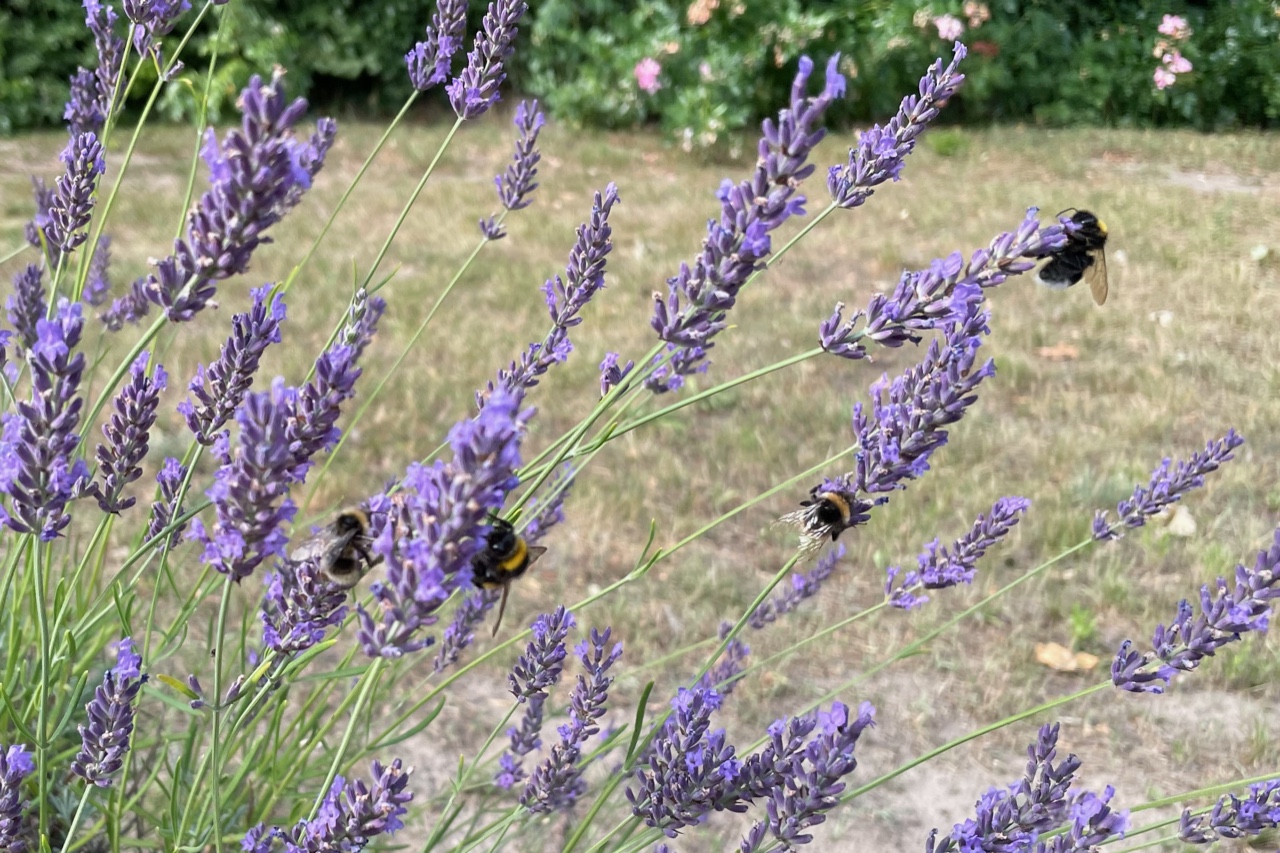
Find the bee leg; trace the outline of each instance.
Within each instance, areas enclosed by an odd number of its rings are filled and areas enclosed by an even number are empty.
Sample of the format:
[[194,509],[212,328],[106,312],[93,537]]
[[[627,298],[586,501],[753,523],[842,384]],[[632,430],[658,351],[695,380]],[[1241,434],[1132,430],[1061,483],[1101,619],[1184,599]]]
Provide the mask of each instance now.
[[510,584],[504,584],[498,614],[491,636],[496,636],[502,621],[510,588]]

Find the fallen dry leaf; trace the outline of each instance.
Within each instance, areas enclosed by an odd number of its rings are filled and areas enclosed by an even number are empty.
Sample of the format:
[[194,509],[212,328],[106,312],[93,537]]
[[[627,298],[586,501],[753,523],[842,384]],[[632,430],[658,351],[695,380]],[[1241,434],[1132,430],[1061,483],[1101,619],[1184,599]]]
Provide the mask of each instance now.
[[1099,661],[1097,656],[1084,652],[1074,652],[1055,642],[1048,643],[1037,643],[1035,647],[1035,658],[1036,662],[1060,672],[1090,671],[1096,667]]
[[1035,354],[1044,359],[1054,361],[1068,361],[1077,359],[1079,356],[1079,350],[1076,346],[1065,343],[1060,343],[1050,346],[1038,347]]

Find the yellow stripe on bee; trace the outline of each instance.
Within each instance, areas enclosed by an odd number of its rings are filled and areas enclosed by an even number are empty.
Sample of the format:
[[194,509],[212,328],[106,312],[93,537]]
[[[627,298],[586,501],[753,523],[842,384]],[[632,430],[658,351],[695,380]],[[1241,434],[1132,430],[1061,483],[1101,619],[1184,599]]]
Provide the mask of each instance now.
[[522,568],[527,557],[527,545],[524,539],[518,537],[516,547],[509,556],[502,560],[498,565],[500,571],[509,573],[517,571]]
[[1098,228],[1104,236],[1108,233],[1108,229],[1104,222],[1099,218],[1097,221],[1097,226]]

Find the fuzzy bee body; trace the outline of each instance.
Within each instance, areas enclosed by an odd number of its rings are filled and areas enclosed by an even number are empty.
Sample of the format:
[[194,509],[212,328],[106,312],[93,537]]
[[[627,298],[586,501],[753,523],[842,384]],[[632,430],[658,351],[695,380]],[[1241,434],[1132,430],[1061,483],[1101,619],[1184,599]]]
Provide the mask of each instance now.
[[1088,281],[1095,303],[1103,305],[1108,297],[1109,286],[1104,248],[1108,237],[1108,231],[1104,222],[1091,212],[1083,210],[1075,210],[1069,218],[1076,227],[1067,231],[1067,243],[1062,249],[1047,256],[1049,260],[1036,274],[1037,281],[1052,289],[1066,289],[1078,283],[1083,279]]
[[329,523],[291,552],[290,559],[295,562],[312,561],[329,582],[343,589],[353,588],[376,561],[371,551],[370,524],[368,513],[360,507],[352,507],[339,512]]
[[510,521],[496,517],[486,537],[484,549],[472,559],[474,585],[484,589],[502,589],[502,596],[498,615],[493,631],[495,636],[502,620],[511,582],[523,575],[533,563],[545,553],[546,547],[529,545],[526,540],[517,533]]
[[811,490],[810,499],[800,502],[801,509],[785,515],[778,521],[796,526],[801,532],[801,552],[817,551],[827,540],[835,541],[843,531],[867,521],[868,517],[863,511],[864,504],[858,502],[854,496],[833,488],[824,488],[825,484]]

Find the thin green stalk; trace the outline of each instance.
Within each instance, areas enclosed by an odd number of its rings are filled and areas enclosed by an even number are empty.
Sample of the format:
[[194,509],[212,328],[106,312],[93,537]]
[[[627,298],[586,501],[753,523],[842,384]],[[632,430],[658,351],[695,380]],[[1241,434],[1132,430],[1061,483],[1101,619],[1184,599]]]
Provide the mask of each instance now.
[[68,826],[63,844],[61,848],[62,853],[68,853],[72,848],[72,841],[75,836],[75,832],[83,813],[92,788],[86,785],[75,812]]
[[334,752],[332,762],[307,819],[314,820],[337,774],[343,763],[357,724],[366,704],[371,696],[378,680],[384,659],[377,657],[361,677],[362,683],[356,704],[350,713],[348,723],[339,746]]
[[182,236],[182,229],[186,219],[186,213],[190,208],[194,194],[194,187],[200,159],[200,152],[207,123],[207,113],[210,94],[212,87],[223,38],[234,12],[235,6],[229,4],[219,17],[218,28],[213,41],[213,48],[210,58],[205,80],[204,94],[200,101],[199,111],[196,126],[196,143],[193,150],[183,202],[180,208],[183,212],[175,230],[175,239]]
[[[220,753],[222,718],[224,712],[221,707],[215,707],[212,712],[212,741],[210,745],[212,769],[212,794],[215,853],[221,853],[222,849],[221,811],[220,806],[221,771],[221,757]],[[233,580],[229,575],[224,580],[213,639],[214,647],[213,695],[219,702],[222,696],[222,676],[224,653],[224,633]]]
[[41,837],[47,837],[50,767],[48,763],[47,720],[47,709],[50,687],[50,663],[52,654],[46,605],[45,575],[47,551],[40,543],[34,543],[31,550],[34,585],[34,595],[40,647],[39,682],[36,695],[37,713],[36,744],[38,776],[38,824]]

